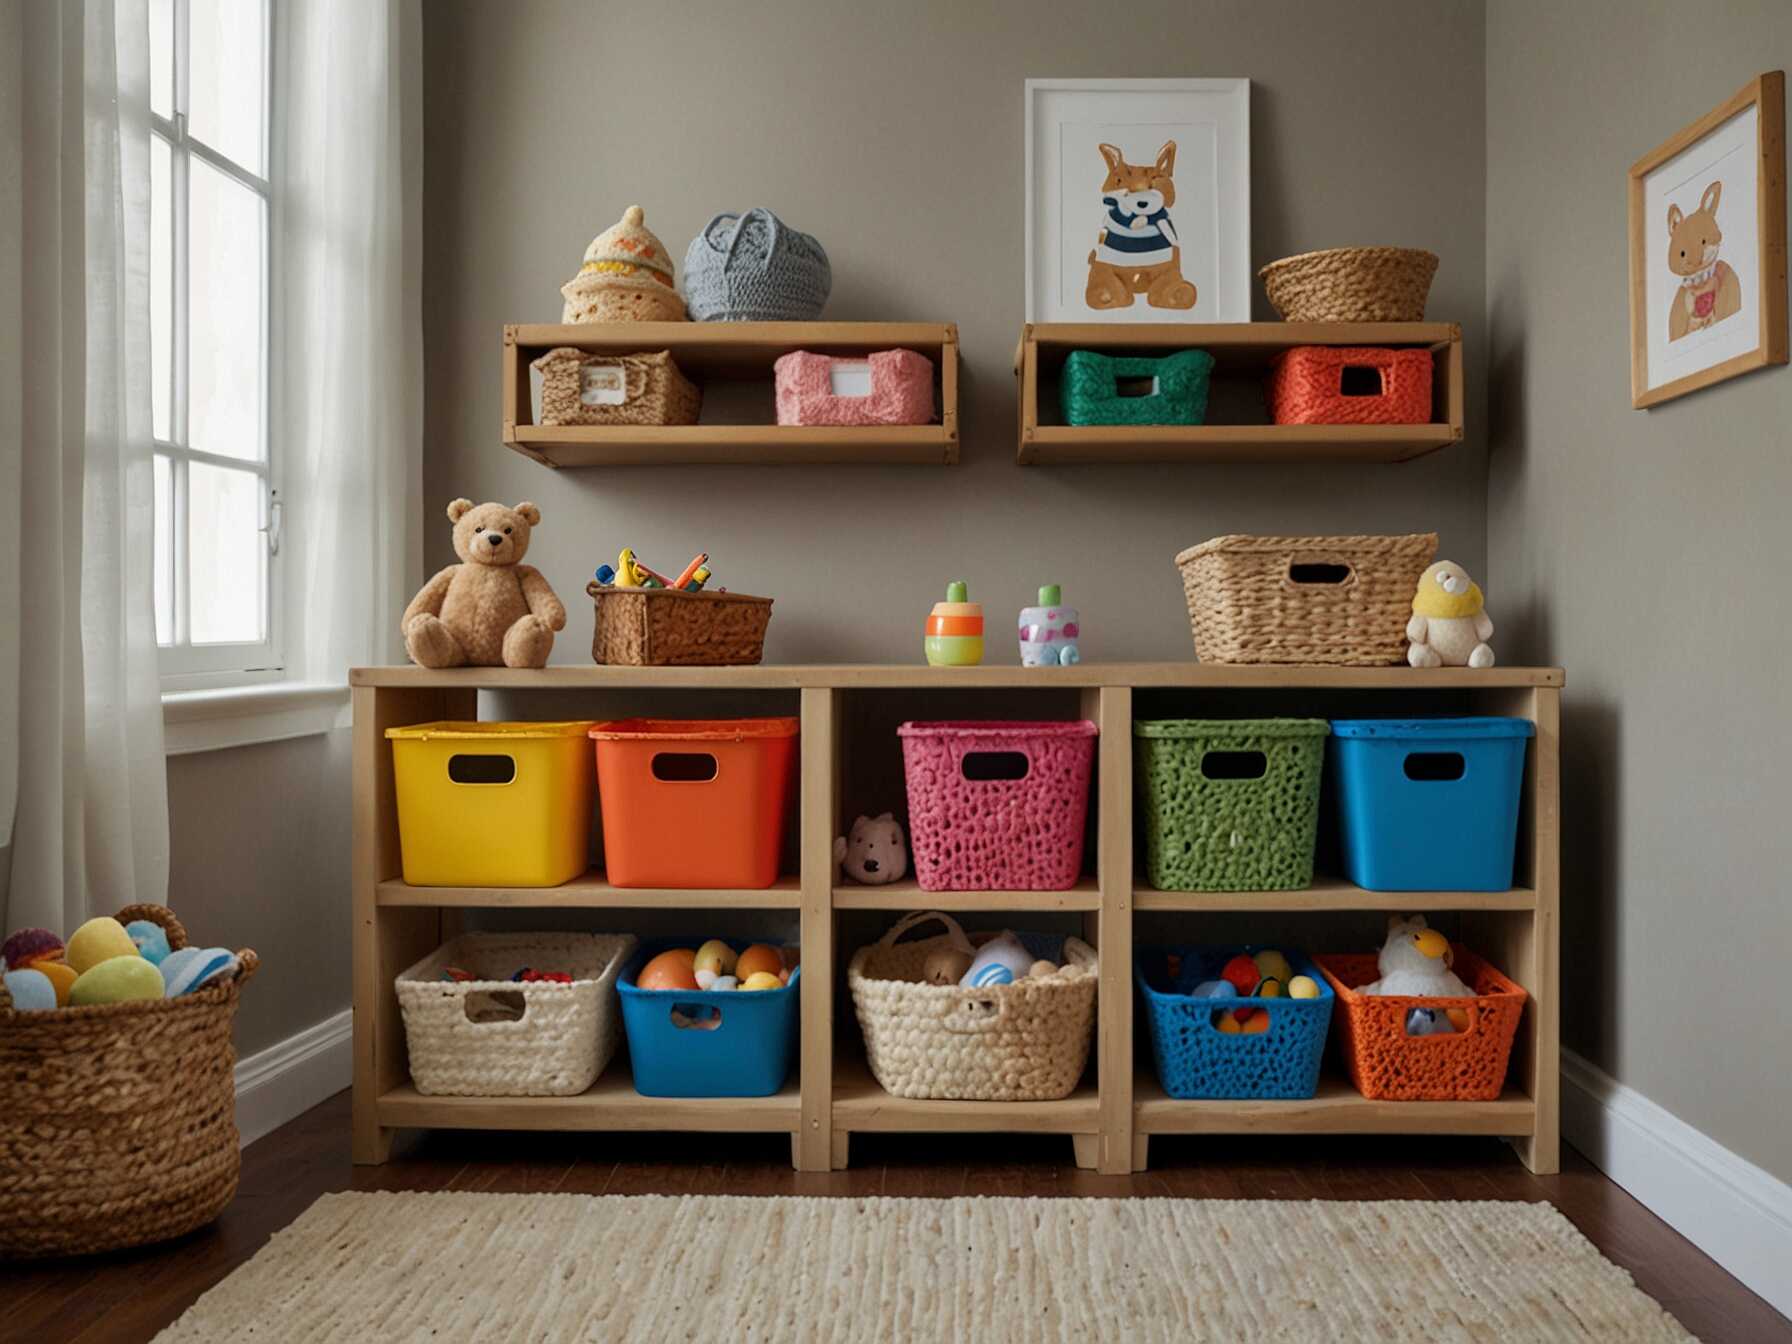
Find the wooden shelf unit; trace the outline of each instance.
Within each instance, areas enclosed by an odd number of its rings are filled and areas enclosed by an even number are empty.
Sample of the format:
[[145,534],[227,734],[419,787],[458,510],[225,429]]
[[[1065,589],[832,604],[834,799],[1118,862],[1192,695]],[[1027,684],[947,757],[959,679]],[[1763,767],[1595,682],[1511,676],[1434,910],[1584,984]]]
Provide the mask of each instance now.
[[[1326,323],[1116,324],[1030,324],[1024,327],[1014,363],[1020,391],[1017,461],[1023,465],[1191,462],[1301,464],[1332,463],[1385,463],[1406,461],[1460,441],[1463,436],[1463,361],[1461,327],[1444,323]],[[1215,407],[1224,387],[1245,380],[1260,384],[1278,353],[1298,345],[1424,347],[1434,355],[1433,423],[1410,425],[1278,425],[1266,423],[1210,423],[1194,426],[1072,426],[1062,423],[1058,402],[1058,378],[1066,356],[1075,348],[1155,356],[1193,347],[1208,350],[1215,358],[1210,416],[1227,414],[1237,407]],[[1252,406],[1259,418],[1267,419],[1258,393]]]
[[[502,438],[505,445],[549,467],[672,465],[877,464],[950,465],[958,461],[958,346],[956,325],[927,323],[815,322],[729,323],[624,323],[567,325],[507,324],[503,333]],[[782,426],[770,423],[702,423],[692,426],[545,426],[534,423],[530,363],[548,351],[562,346],[610,354],[669,351],[682,372],[701,385],[720,381],[764,383],[763,412],[770,418],[773,407],[773,364],[781,355],[799,349],[848,356],[901,347],[915,350],[935,362],[938,423],[921,426]]]
[[[844,1167],[853,1132],[1045,1131],[1072,1135],[1078,1164],[1116,1173],[1144,1168],[1151,1134],[1260,1133],[1503,1134],[1533,1171],[1551,1173],[1559,1166],[1559,926],[1558,789],[1560,670],[1545,668],[1442,669],[1236,666],[1174,663],[1089,663],[1054,669],[848,665],[720,668],[551,667],[540,671],[398,667],[354,670],[354,1160],[384,1162],[399,1128],[752,1130],[790,1133],[794,1165],[807,1171]],[[440,719],[477,719],[480,693],[525,689],[556,690],[551,717],[567,714],[565,692],[691,691],[695,718],[706,690],[779,689],[800,695],[799,872],[766,891],[616,889],[596,871],[551,889],[408,887],[402,880],[388,727]],[[1537,730],[1526,761],[1518,888],[1496,893],[1376,893],[1324,876],[1304,892],[1160,893],[1139,881],[1133,849],[1132,728],[1136,694],[1151,697],[1150,710],[1184,692],[1197,695],[1205,713],[1222,713],[1228,695],[1255,706],[1269,692],[1293,706],[1304,693],[1348,697],[1361,712],[1399,716],[1417,704],[1531,718]],[[799,1066],[776,1098],[675,1100],[638,1097],[620,1060],[581,1098],[423,1098],[411,1087],[393,977],[460,927],[468,909],[793,909],[799,912],[803,966]],[[1486,1103],[1372,1103],[1329,1075],[1308,1102],[1171,1101],[1136,1057],[1132,966],[1135,914],[1277,911],[1298,926],[1305,912],[1417,910],[1454,915],[1467,942],[1529,991],[1505,1096]],[[923,719],[929,692],[1074,688],[1082,715],[1099,723],[1092,874],[1069,892],[921,892],[911,880],[881,888],[842,884],[831,858],[832,838],[843,831],[844,732],[858,692],[913,692]],[[839,943],[842,913],[917,908],[976,912],[1043,911],[1075,914],[1099,958],[1098,1022],[1088,1077],[1071,1098],[1049,1103],[914,1101],[888,1096],[866,1072],[855,1022],[835,1019],[849,946]]]

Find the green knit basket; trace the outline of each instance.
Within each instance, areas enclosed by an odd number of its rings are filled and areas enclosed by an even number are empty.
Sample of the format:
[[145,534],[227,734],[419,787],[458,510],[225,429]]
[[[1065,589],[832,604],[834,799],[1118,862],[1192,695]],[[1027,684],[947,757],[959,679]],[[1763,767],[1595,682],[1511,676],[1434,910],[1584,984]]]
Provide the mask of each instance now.
[[[1136,721],[1136,790],[1145,824],[1147,880],[1159,890],[1218,891],[1268,891],[1306,888],[1312,884],[1326,721],[1309,719]],[[1256,777],[1224,777],[1249,772],[1251,754],[1262,756],[1262,773]],[[1211,753],[1245,753],[1246,757],[1213,757]]]
[[[1161,357],[1117,357],[1086,350],[1072,351],[1066,358],[1059,384],[1062,411],[1066,423],[1073,426],[1162,425],[1200,425],[1205,419],[1213,357],[1204,350],[1192,349]],[[1156,389],[1144,395],[1120,395],[1121,380],[1156,379]]]

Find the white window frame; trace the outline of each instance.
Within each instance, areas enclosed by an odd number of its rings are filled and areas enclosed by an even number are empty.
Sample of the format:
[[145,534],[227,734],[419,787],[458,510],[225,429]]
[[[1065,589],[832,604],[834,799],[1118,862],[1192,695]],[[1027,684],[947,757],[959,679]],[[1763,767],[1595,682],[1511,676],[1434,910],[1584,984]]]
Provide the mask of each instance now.
[[[188,127],[190,56],[190,0],[172,0],[173,117],[150,111],[152,132],[169,147],[171,270],[170,330],[157,336],[170,342],[167,438],[155,439],[155,453],[169,460],[173,501],[169,527],[172,540],[173,639],[157,649],[163,692],[193,691],[279,680],[284,676],[280,571],[282,500],[279,454],[272,429],[274,352],[273,265],[275,214],[271,179],[257,174],[192,135]],[[210,453],[191,447],[189,435],[189,172],[195,158],[255,193],[261,200],[264,220],[261,276],[260,455],[252,460]],[[260,529],[267,547],[263,572],[264,639],[247,643],[193,644],[190,638],[190,551],[188,529],[188,468],[196,462],[254,474],[262,483]],[[275,26],[271,0],[232,0],[263,5],[262,164],[272,166],[275,141],[272,50]]]

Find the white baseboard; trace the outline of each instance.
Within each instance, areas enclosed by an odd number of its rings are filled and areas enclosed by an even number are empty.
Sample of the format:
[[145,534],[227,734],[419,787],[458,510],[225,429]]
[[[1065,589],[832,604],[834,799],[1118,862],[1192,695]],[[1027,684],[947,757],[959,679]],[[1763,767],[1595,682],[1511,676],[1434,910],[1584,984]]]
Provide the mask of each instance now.
[[1574,1052],[1562,1050],[1562,1136],[1618,1184],[1782,1314],[1792,1316],[1792,1187],[1722,1146],[1643,1095],[1617,1082]]
[[242,1144],[246,1146],[348,1086],[352,1075],[352,1011],[346,1010],[238,1062],[235,1071],[237,1121]]

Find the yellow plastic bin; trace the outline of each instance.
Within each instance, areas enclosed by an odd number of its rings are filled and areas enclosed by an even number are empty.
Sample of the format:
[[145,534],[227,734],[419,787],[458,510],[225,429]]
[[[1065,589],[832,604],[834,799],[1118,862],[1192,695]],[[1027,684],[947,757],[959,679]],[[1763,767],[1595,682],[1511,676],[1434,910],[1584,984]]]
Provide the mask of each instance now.
[[594,787],[594,763],[586,737],[592,722],[448,722],[389,728],[386,735],[392,742],[404,881],[415,886],[549,887],[579,876],[587,868]]

